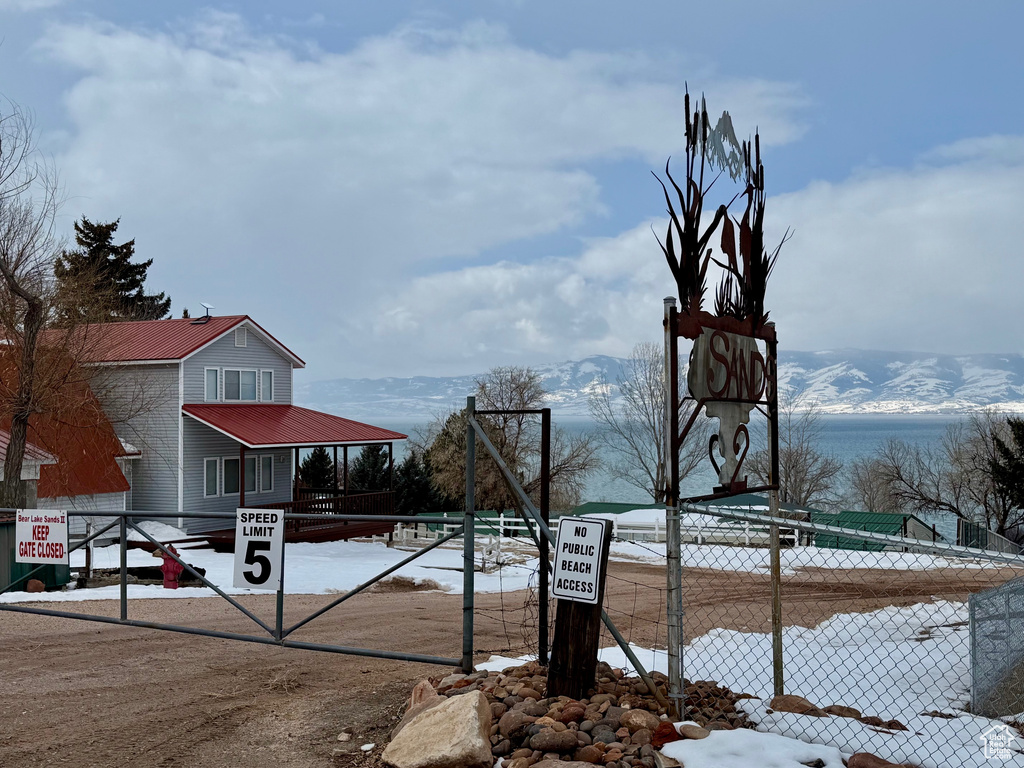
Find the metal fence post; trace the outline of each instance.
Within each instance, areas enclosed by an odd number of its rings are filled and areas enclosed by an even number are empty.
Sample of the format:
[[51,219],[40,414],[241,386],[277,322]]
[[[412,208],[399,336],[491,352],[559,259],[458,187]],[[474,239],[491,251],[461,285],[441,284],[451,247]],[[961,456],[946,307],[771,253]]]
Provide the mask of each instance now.
[[285,586],[285,556],[286,544],[282,539],[280,564],[281,570],[281,577],[279,587],[276,596],[276,611],[275,636],[278,641],[283,640],[284,584]]
[[[539,554],[540,558],[539,574],[538,615],[539,628],[538,639],[538,659],[540,664],[544,666],[548,664],[549,579],[549,544],[546,536],[540,536]],[[549,499],[551,439],[551,408],[543,408],[542,413],[540,514],[546,526],[550,523]]]
[[664,443],[663,475],[667,486],[666,525],[667,588],[666,593],[669,700],[676,716],[685,717],[682,652],[683,640],[683,617],[680,519],[679,514],[678,403],[679,394],[677,318],[676,301],[674,297],[666,297],[664,301],[665,359],[664,363],[665,411],[663,415]]
[[[476,435],[471,419],[467,418],[466,444],[466,489],[465,496],[463,566],[464,574],[462,670],[468,674],[473,670],[473,638],[474,626],[473,621],[474,599],[474,520],[475,498],[475,451]],[[475,397],[469,396],[467,400],[467,416],[472,416],[475,412]]]
[[127,620],[128,616],[127,603],[127,517],[123,515],[120,518],[120,615],[122,620]]
[[[779,696],[784,694],[782,630],[781,570],[780,535],[780,529],[778,525],[770,525],[770,547],[771,553],[770,560],[772,607],[772,643],[773,685],[774,695]],[[778,504],[778,491],[770,491],[769,493],[773,516],[777,514]]]

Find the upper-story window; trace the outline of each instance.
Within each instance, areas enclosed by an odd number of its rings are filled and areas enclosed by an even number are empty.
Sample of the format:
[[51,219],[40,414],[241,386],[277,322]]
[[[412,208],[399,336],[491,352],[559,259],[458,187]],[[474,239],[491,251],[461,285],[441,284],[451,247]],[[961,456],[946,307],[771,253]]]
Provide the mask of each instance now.
[[[205,368],[204,373],[204,401],[209,402],[233,401],[238,402],[274,402],[274,371],[269,369],[231,369]],[[257,392],[257,381],[260,385]]]
[[274,400],[273,381],[273,370],[261,370],[261,386],[260,399],[264,402],[271,402]]
[[248,401],[255,402],[257,398],[257,370],[224,369],[224,401]]
[[207,368],[205,371],[205,401],[217,401],[220,399],[219,388],[219,369],[213,368]]

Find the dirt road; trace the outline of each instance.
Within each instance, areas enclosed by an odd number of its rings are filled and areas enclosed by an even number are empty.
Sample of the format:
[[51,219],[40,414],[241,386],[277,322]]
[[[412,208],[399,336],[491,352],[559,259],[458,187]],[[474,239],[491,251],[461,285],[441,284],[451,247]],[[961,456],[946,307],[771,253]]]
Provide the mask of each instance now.
[[[295,650],[194,636],[0,611],[0,765],[10,768],[25,766],[101,766],[225,768],[271,765],[292,768],[373,764],[415,680],[447,670],[418,664]],[[459,657],[462,597],[434,592],[382,591],[360,595],[300,630],[294,639]],[[805,572],[785,579],[785,623],[811,626],[835,613],[920,602],[936,597],[963,599],[967,592],[997,584],[1016,574],[992,569],[943,574],[934,572]],[[688,638],[715,626],[766,632],[770,624],[770,587],[767,576],[690,569],[685,573]],[[664,570],[650,565],[614,563],[609,582],[609,612],[633,643],[664,643]],[[525,592],[478,596],[475,643],[480,659],[498,651],[525,652],[535,627],[534,604]],[[242,632],[255,631],[255,624],[218,598],[131,601],[130,618]],[[296,621],[329,601],[332,596],[288,596],[285,616]],[[116,616],[117,603],[102,601],[60,605],[76,611]],[[274,597],[243,598],[245,604],[268,622],[274,614]],[[336,739],[346,727],[356,735],[343,745]],[[357,746],[375,742],[379,748],[364,755]],[[356,748],[352,754],[331,756],[347,744]]]

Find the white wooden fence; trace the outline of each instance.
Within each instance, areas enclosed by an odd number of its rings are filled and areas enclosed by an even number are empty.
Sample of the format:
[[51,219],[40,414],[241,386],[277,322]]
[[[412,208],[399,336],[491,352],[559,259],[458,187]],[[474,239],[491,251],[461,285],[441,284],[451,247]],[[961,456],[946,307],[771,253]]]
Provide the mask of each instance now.
[[[749,522],[729,521],[703,515],[683,515],[681,521],[682,544],[716,544],[767,547],[770,541],[770,527]],[[664,543],[666,539],[665,520],[656,518],[651,522],[621,521],[611,516],[613,540],[620,541],[653,542]],[[525,522],[519,516],[502,514],[495,517],[477,517],[476,522],[477,535],[529,539],[530,535]],[[437,530],[430,530],[424,525],[397,524],[392,540],[404,544],[413,544],[419,541],[433,541],[448,534],[461,525],[461,518],[453,518],[452,525],[436,526]],[[798,542],[797,533],[789,529],[781,529],[781,540],[784,545],[795,546]]]

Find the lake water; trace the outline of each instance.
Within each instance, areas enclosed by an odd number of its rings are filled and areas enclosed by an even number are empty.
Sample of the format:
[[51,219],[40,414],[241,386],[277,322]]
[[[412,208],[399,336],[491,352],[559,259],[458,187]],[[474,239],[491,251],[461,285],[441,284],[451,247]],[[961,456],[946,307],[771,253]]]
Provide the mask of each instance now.
[[[821,434],[818,448],[822,453],[834,455],[843,465],[849,465],[853,460],[872,455],[888,440],[894,438],[916,445],[937,445],[949,424],[966,417],[949,415],[930,415],[875,414],[871,415],[820,415]],[[641,491],[622,481],[610,476],[608,472],[599,470],[588,480],[584,501],[603,501],[649,503],[650,499]],[[705,471],[687,478],[683,485],[683,495],[696,495],[710,492],[716,481],[710,465],[706,463]],[[559,417],[555,414],[552,424],[572,432],[594,432],[595,426],[593,422],[580,417]],[[413,436],[426,425],[426,421],[374,419],[375,423]],[[405,445],[399,443],[396,447],[396,459],[400,460],[405,455]]]

